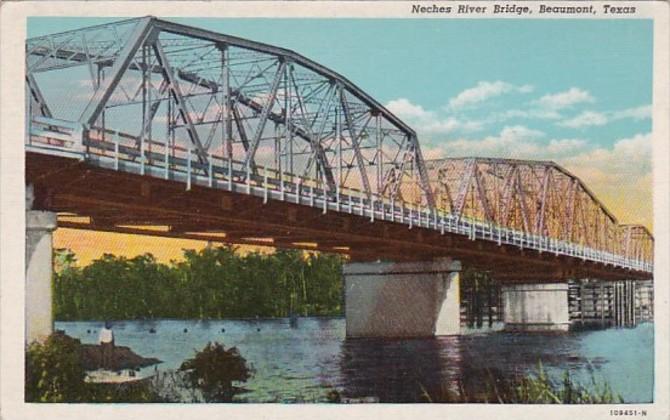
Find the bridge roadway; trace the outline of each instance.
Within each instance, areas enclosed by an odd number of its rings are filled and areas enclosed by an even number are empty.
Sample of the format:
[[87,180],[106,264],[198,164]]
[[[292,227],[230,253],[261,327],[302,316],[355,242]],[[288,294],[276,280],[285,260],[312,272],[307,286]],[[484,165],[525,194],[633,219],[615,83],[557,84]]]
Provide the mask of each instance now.
[[[50,233],[56,226],[63,227],[341,253],[352,258],[344,271],[348,335],[406,336],[456,333],[460,267],[483,269],[508,286],[505,305],[508,325],[530,329],[565,329],[568,323],[567,280],[586,278],[605,281],[650,279],[653,271],[653,237],[644,227],[621,225],[580,181],[555,164],[481,158],[424,162],[415,131],[342,76],[292,51],[148,17],[27,40],[26,184],[32,192],[27,224],[28,340],[50,329],[50,309],[37,308],[50,296]],[[62,89],[79,88],[75,96]],[[76,86],[68,86],[68,74]]]
[[[59,227],[204,240],[215,242],[306,249],[350,255],[353,261],[421,261],[444,257],[460,260],[464,265],[487,271],[501,282],[549,282],[579,278],[596,278],[604,280],[647,279],[650,275],[643,268],[633,269],[611,262],[601,261],[597,251],[552,241],[520,232],[463,219],[456,220],[446,215],[435,218],[428,211],[378,201],[373,212],[367,199],[342,193],[334,197],[327,195],[324,207],[324,191],[310,182],[295,183],[285,182],[283,191],[264,177],[249,183],[234,175],[232,184],[223,178],[191,174],[190,186],[186,185],[187,172],[172,170],[167,181],[161,168],[144,167],[145,175],[140,175],[140,164],[131,160],[119,163],[120,170],[114,170],[115,157],[96,156],[94,161],[75,156],[68,157],[29,146],[26,162],[26,181],[34,187],[35,208],[59,213]],[[213,174],[225,173],[228,169],[214,167]]]

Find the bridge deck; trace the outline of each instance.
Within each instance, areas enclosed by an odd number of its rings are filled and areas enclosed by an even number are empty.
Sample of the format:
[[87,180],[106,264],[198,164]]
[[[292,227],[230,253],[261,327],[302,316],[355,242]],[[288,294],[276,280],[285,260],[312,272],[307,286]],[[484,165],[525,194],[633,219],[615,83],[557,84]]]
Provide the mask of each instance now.
[[528,279],[554,281],[558,278],[589,277],[608,279],[649,278],[644,262],[629,261],[570,244],[461,218],[457,220],[447,214],[437,214],[384,200],[366,200],[354,191],[331,195],[310,180],[299,182],[270,180],[266,175],[246,178],[231,165],[212,165],[207,175],[198,172],[194,162],[169,159],[168,171],[158,162],[142,164],[140,159],[112,152],[92,153],[95,145],[99,150],[108,148],[92,140],[88,153],[63,146],[27,145],[26,181],[34,185],[37,207],[61,213],[59,224],[63,227],[207,240],[221,242],[307,249],[348,254],[357,260],[413,260],[449,256],[463,260],[468,265],[491,271],[496,277],[506,281],[523,281]]

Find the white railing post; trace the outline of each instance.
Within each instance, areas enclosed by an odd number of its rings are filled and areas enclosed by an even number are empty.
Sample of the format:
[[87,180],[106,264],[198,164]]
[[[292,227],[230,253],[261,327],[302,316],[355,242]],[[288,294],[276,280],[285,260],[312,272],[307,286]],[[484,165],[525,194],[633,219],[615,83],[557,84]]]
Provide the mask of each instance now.
[[337,212],[340,212],[340,189],[339,184],[340,183],[336,184],[336,208]]
[[268,180],[267,167],[264,167],[263,187],[263,204],[267,204],[268,200]]
[[113,136],[114,142],[114,169],[118,171],[119,169],[119,135],[118,131],[115,131]]
[[209,152],[208,157],[208,184],[210,188],[213,186],[213,169],[212,154],[213,153]]
[[246,190],[247,194],[250,194],[251,192],[251,173],[250,164],[249,162],[246,166]]
[[228,187],[229,191],[232,191],[233,187],[233,171],[232,167],[233,165],[232,156],[228,156]]
[[296,204],[300,204],[301,188],[302,178],[298,177],[297,183],[296,186],[296,191],[295,196]]
[[164,146],[164,179],[168,180],[169,178],[169,149],[168,140],[166,139]]
[[325,214],[327,213],[328,202],[327,199],[327,194],[325,184],[324,182],[322,187],[323,193],[323,209],[322,213]]
[[192,170],[191,165],[192,153],[191,148],[189,145],[187,156],[187,183],[186,190],[191,190],[191,172]]
[[145,174],[145,161],[144,146],[145,142],[144,139],[144,135],[143,133],[141,138],[140,145],[140,174],[143,175]]
[[375,208],[375,204],[374,195],[371,195],[370,202],[370,222],[374,222],[375,215],[374,214]]
[[279,171],[280,181],[280,197],[281,201],[284,201],[285,199],[285,193],[284,176],[283,167],[281,171]]

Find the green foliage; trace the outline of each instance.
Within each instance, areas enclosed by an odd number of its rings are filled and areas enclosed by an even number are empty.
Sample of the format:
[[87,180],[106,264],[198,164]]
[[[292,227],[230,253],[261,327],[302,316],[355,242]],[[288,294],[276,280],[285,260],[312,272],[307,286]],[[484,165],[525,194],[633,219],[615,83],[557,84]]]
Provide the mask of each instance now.
[[208,343],[203,350],[197,352],[194,358],[188,359],[182,363],[180,370],[187,373],[186,377],[192,386],[201,390],[206,402],[231,402],[236,390],[233,386],[233,382],[244,382],[251,377],[251,370],[246,366],[246,361],[235,347],[226,350],[223,345],[216,343]]
[[67,250],[61,250],[56,254],[57,270],[54,283],[54,311],[56,320],[184,318],[210,318],[285,317],[291,314],[325,316],[342,315],[341,256],[314,253],[306,256],[303,252],[278,250],[273,254],[250,253],[242,257],[235,247],[206,247],[200,251],[184,250],[184,260],[167,264],[158,263],[150,253],[128,259],[107,254],[83,268],[77,267],[75,255]]
[[614,392],[607,383],[602,384],[596,381],[593,371],[591,371],[591,383],[586,386],[575,381],[566,370],[561,381],[552,380],[540,362],[536,372],[525,376],[508,378],[503,376],[498,377],[489,371],[482,388],[477,387],[473,389],[465,384],[459,383],[458,389],[454,390],[446,386],[442,387],[439,391],[430,393],[419,383],[420,393],[423,400],[430,402],[459,402],[529,404],[603,404],[624,403],[623,398]]
[[25,362],[25,400],[29,402],[69,402],[78,401],[85,392],[85,372],[81,364],[80,341],[59,333],[50,335],[44,343],[34,342],[27,347]]
[[[163,402],[171,401],[163,396],[165,390],[153,381],[142,380],[124,383],[89,383],[85,382],[86,373],[82,363],[82,346],[79,340],[68,336],[62,333],[53,333],[43,343],[35,342],[26,347],[25,368],[25,402],[61,403],[84,402],[122,402],[126,403]],[[180,384],[183,392],[194,392],[183,380]]]
[[616,395],[607,383],[602,385],[598,383],[592,373],[591,378],[591,384],[590,389],[576,382],[572,379],[568,370],[564,371],[563,380],[559,383],[555,383],[549,379],[540,361],[538,368],[537,374],[523,379],[516,385],[514,399],[519,402],[543,403],[548,404],[556,403],[563,404],[602,404],[623,403],[623,399],[620,395]]

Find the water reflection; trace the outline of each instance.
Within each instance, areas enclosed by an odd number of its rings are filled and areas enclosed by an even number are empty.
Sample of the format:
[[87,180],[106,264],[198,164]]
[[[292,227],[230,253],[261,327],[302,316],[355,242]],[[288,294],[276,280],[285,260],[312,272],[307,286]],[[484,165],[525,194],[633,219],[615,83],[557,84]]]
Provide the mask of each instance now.
[[[122,321],[113,323],[117,344],[128,346],[139,354],[164,360],[158,370],[177,369],[185,359],[190,357],[210,341],[220,341],[227,347],[235,346],[254,368],[257,374],[244,386],[251,391],[243,396],[245,401],[254,402],[321,401],[335,388],[346,398],[374,397],[378,401],[400,403],[434,401],[481,401],[487,398],[487,386],[536,371],[540,360],[546,372],[559,381],[566,369],[581,383],[590,384],[590,371],[596,372],[596,379],[607,382],[629,402],[651,401],[653,393],[653,324],[643,324],[633,329],[619,329],[561,334],[518,334],[495,332],[423,339],[344,339],[345,324],[344,319],[299,318],[294,326],[289,318],[272,320],[222,320],[202,321],[188,320]],[[101,322],[57,322],[56,327],[86,343],[96,342],[97,334],[86,332],[97,330]],[[154,327],[156,334],[147,333]]]
[[459,337],[446,337],[435,339],[373,339],[363,338],[346,340],[342,347],[341,363],[340,368],[345,396],[351,398],[376,397],[381,402],[411,402],[428,401],[427,395],[436,395],[437,391],[446,386],[456,390],[458,378],[462,376],[461,371],[461,349]]

